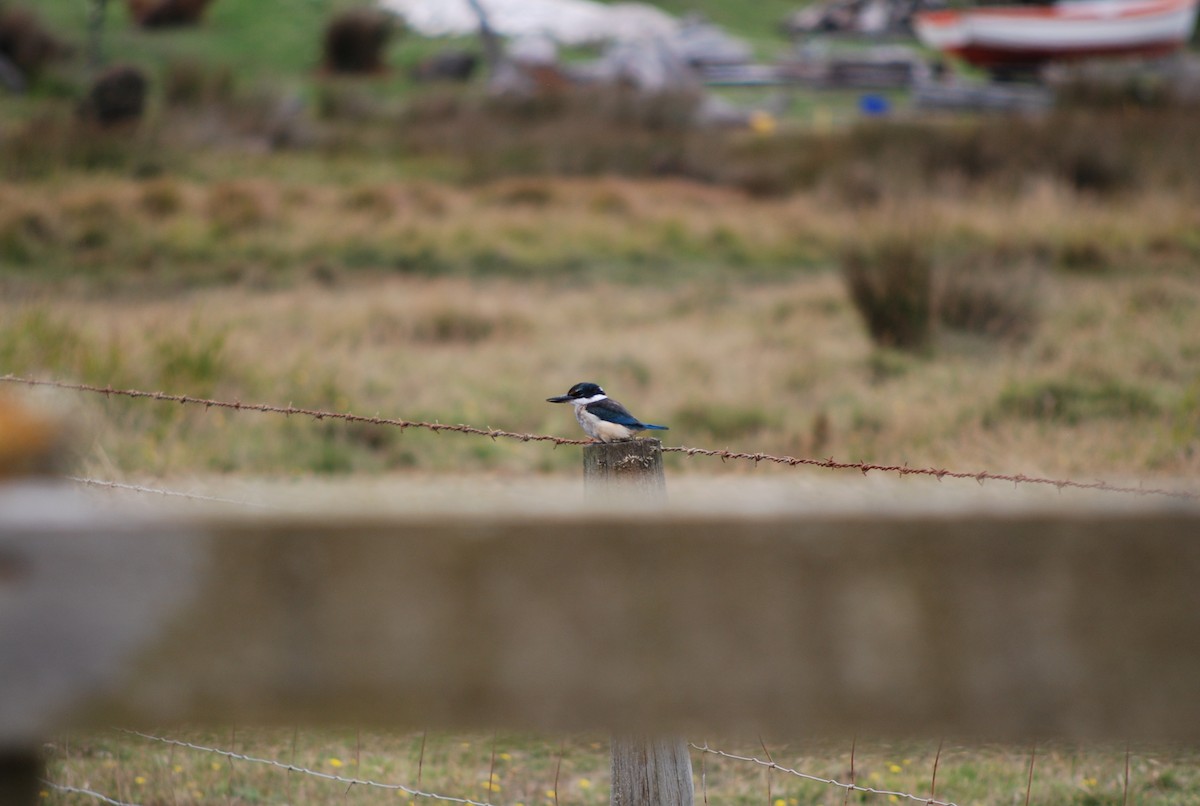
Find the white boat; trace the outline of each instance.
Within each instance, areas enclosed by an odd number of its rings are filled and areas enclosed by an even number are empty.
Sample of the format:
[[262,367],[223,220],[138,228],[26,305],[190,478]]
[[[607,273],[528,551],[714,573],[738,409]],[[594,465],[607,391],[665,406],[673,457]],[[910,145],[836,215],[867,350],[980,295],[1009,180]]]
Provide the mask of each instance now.
[[1062,60],[1114,56],[1161,56],[1182,48],[1190,38],[1196,23],[1198,0],[1074,0],[1049,6],[998,6],[926,12],[915,15],[914,26],[919,39],[927,46],[961,58],[970,63],[987,68],[1033,65]]

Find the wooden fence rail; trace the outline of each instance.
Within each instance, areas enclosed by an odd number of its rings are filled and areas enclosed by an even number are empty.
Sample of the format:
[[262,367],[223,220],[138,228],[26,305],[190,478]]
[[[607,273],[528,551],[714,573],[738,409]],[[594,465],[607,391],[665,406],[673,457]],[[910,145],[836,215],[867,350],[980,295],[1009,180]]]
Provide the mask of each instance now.
[[61,488],[7,485],[0,501],[0,743],[24,745],[64,726],[187,722],[346,723],[455,728],[494,726],[548,730],[609,729],[616,732],[758,731],[786,735],[887,735],[1197,739],[1200,731],[1200,510],[1138,501],[1125,511],[898,511],[749,514],[745,499],[699,513],[588,508],[577,513],[472,511],[408,516],[163,518],[92,509]]

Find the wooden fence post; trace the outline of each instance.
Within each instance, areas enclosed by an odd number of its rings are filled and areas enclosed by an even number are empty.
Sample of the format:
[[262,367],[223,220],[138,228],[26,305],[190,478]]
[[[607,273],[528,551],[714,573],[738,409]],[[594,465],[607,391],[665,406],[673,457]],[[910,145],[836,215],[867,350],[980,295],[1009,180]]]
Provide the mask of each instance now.
[[[62,432],[57,424],[14,399],[0,396],[0,484],[12,479],[33,477],[51,472],[62,459]],[[0,746],[0,805],[29,806],[39,803],[44,773],[44,761],[37,747],[20,744],[13,746]],[[22,576],[20,569],[11,568],[5,557],[0,556],[0,594],[9,585],[16,583]]]
[[[611,750],[611,806],[692,806],[694,797],[691,762],[687,743],[683,739],[637,736],[613,738]],[[617,505],[623,502],[644,505],[662,505],[666,498],[661,442],[655,439],[642,439],[633,441],[588,444],[583,450],[585,493],[587,500]]]
[[37,751],[8,748],[0,751],[0,803],[16,806],[30,806],[39,803],[44,768],[42,756]]

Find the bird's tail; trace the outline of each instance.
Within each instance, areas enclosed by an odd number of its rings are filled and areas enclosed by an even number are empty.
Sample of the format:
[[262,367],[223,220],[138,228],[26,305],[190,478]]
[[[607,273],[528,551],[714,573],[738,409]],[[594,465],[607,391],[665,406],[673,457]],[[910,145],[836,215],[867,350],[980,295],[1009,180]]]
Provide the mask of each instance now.
[[667,426],[643,423],[642,426],[644,429],[651,430],[670,430]]

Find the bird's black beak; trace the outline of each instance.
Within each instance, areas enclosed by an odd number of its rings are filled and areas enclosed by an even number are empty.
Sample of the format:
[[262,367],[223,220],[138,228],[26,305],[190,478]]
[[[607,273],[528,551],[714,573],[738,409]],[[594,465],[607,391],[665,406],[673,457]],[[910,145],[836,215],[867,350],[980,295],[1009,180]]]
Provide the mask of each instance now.
[[559,403],[568,402],[571,398],[567,395],[554,396],[556,397],[547,398],[547,402],[555,403]]

